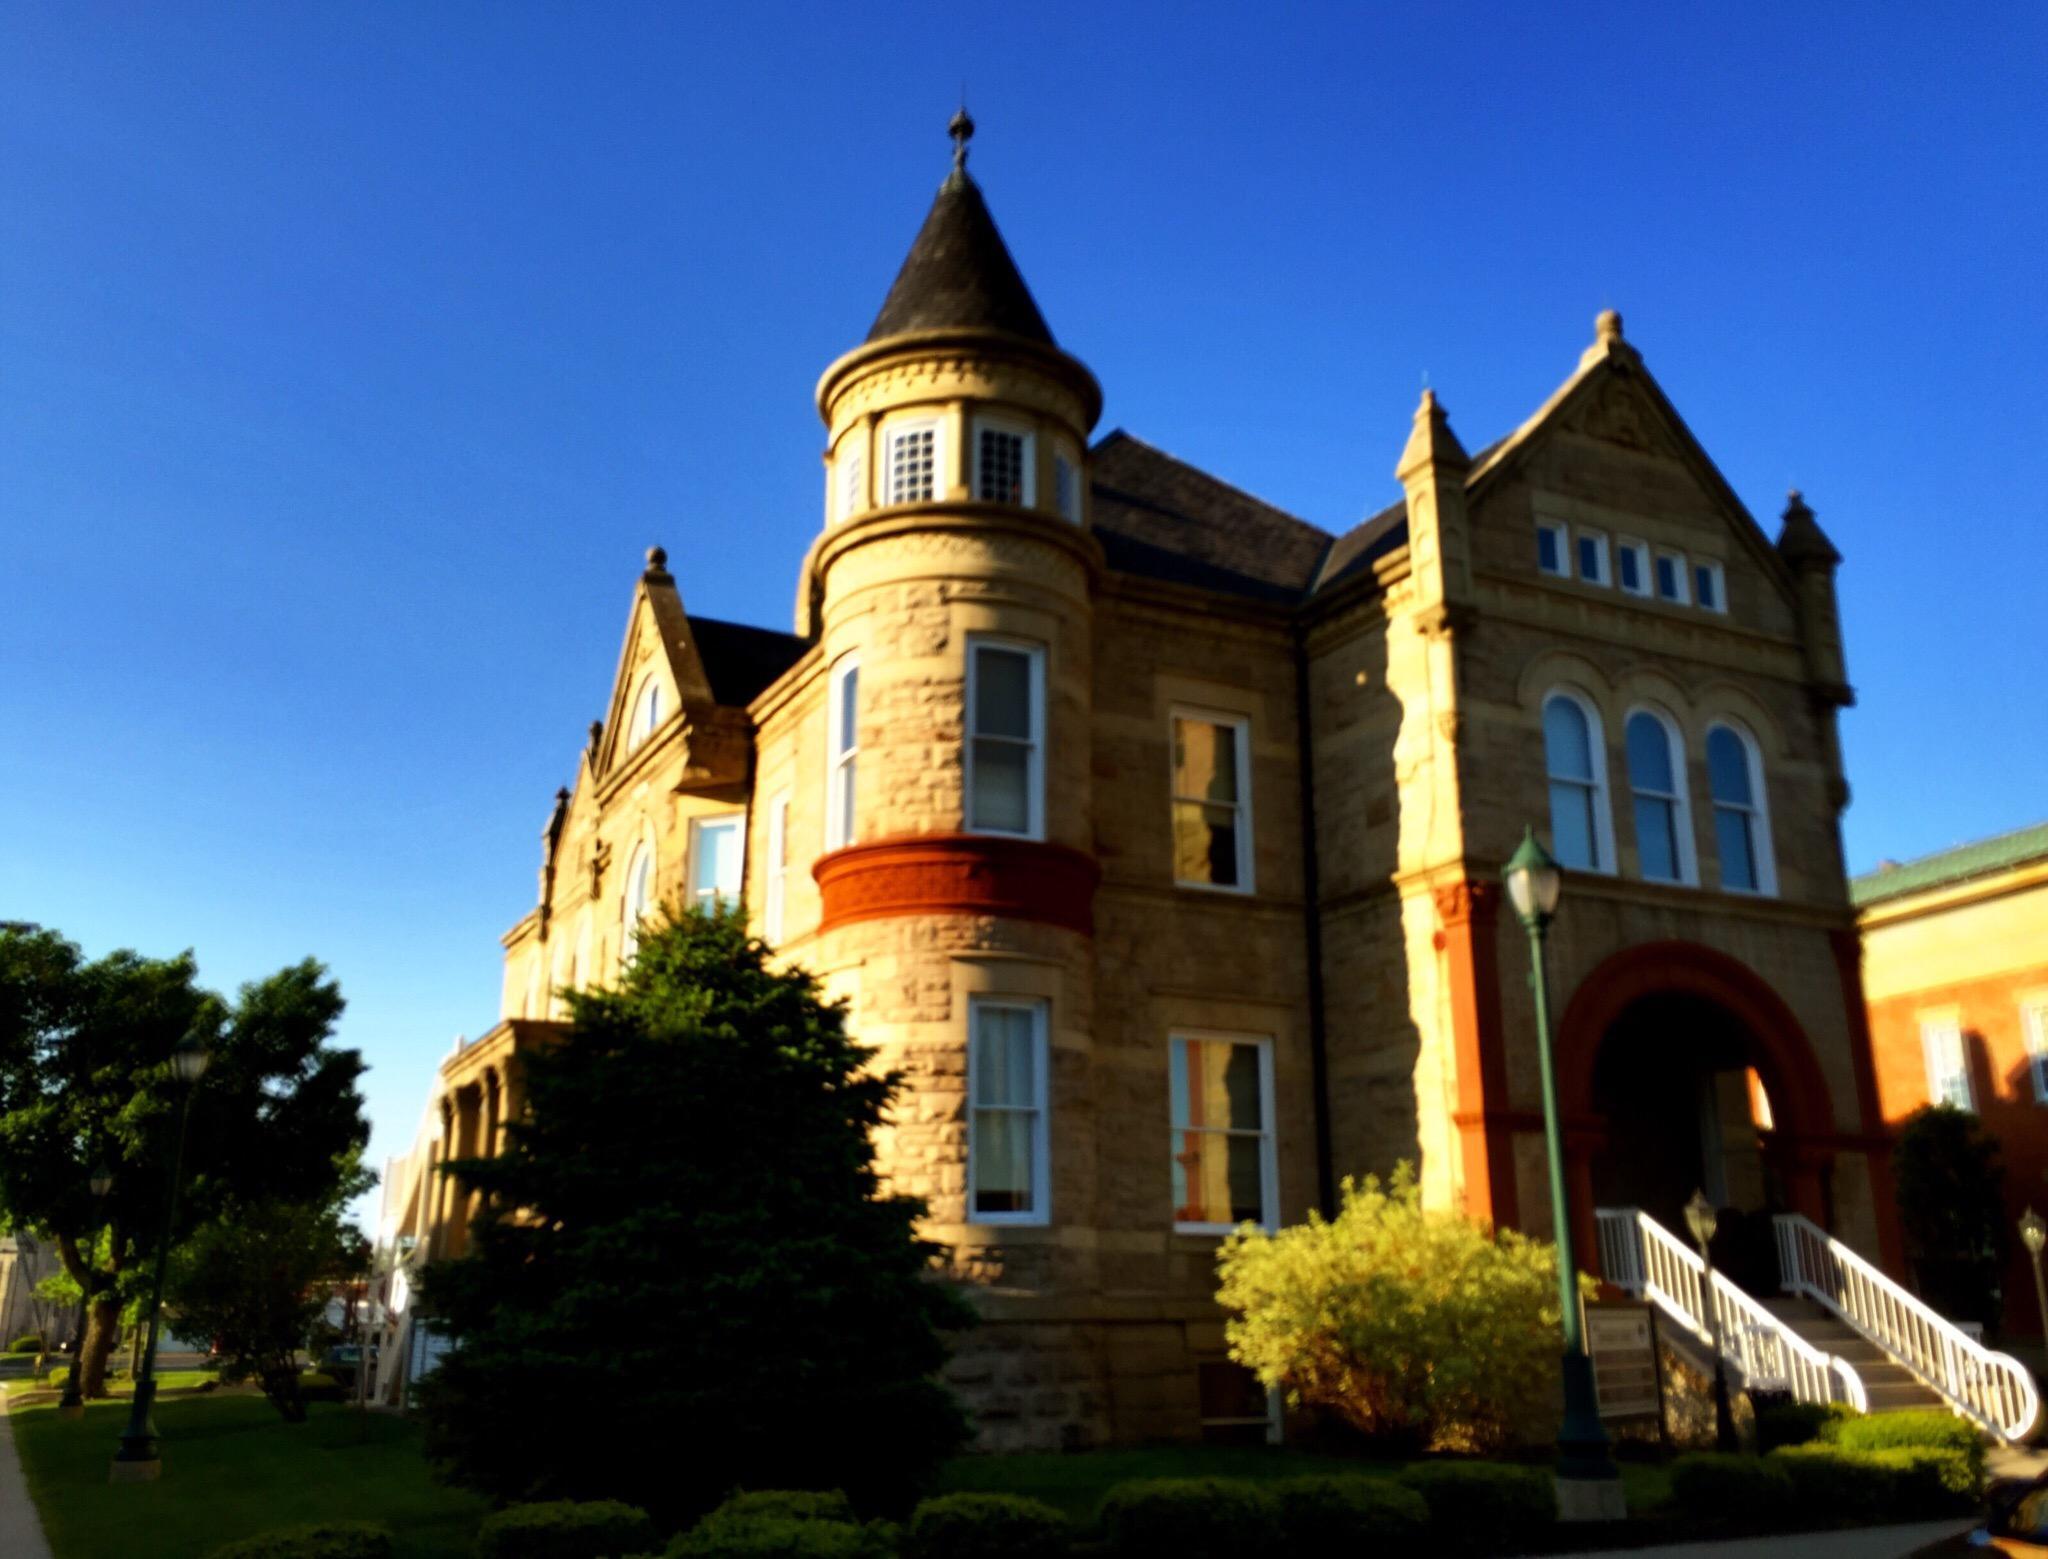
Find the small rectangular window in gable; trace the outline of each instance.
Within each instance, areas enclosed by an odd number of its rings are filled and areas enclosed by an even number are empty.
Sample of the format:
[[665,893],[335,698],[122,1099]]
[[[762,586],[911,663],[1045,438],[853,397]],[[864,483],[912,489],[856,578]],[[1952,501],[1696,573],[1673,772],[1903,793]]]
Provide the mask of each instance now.
[[1655,558],[1655,579],[1657,596],[1662,600],[1679,604],[1689,604],[1685,557],[1681,553],[1660,551]]
[[1612,582],[1609,570],[1608,539],[1605,534],[1597,531],[1581,529],[1577,536],[1577,573],[1581,581],[1605,587]]
[[1727,609],[1723,569],[1721,564],[1713,562],[1695,563],[1693,570],[1694,594],[1698,606],[1720,613],[1725,613]]
[[891,505],[931,501],[935,495],[937,460],[937,429],[935,424],[926,423],[892,429],[888,437],[887,497]]
[[1557,577],[1567,577],[1569,572],[1566,526],[1561,521],[1538,519],[1537,524],[1537,558],[1540,572]]
[[1649,548],[1643,541],[1623,537],[1617,544],[1618,583],[1625,593],[1645,597],[1651,593]]

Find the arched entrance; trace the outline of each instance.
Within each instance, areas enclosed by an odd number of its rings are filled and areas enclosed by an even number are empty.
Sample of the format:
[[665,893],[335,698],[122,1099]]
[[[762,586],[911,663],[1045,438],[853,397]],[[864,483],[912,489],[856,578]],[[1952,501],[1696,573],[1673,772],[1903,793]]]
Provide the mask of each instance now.
[[1769,1213],[1795,1210],[1827,1225],[1833,1122],[1826,1085],[1806,1037],[1786,1004],[1754,971],[1725,954],[1689,942],[1660,942],[1626,950],[1608,959],[1579,984],[1558,1031],[1558,1080],[1575,1222],[1582,1249],[1590,1252],[1594,1206],[1638,1206],[1683,1238],[1683,1203],[1699,1188],[1722,1210],[1731,1277],[1769,1292],[1777,1287]]

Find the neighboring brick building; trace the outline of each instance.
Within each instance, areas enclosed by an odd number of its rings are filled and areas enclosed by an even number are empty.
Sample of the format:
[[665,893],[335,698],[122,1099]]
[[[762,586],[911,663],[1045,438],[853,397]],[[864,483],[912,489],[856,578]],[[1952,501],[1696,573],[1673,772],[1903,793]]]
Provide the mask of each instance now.
[[1880,1103],[1888,1127],[1937,1099],[1975,1111],[2003,1147],[2011,1254],[2004,1280],[2006,1332],[2016,1338],[2039,1338],[2042,1324],[2029,1263],[2014,1230],[2028,1205],[2048,1215],[2048,824],[2041,824],[1902,864],[1890,864],[1851,883],[1863,930],[1866,984]]
[[[1240,1220],[1297,1221],[1344,1176],[1416,1160],[1428,1202],[1540,1232],[1549,1228],[1525,944],[1495,885],[1526,822],[1544,823],[1571,872],[1552,946],[1578,1250],[1591,1262],[1594,1199],[1635,1202],[1670,1220],[1698,1184],[1731,1207],[1796,1207],[1874,1253],[1891,1220],[1837,816],[1846,799],[1835,718],[1849,701],[1832,583],[1838,556],[1795,494],[1774,545],[1703,453],[1608,312],[1571,375],[1513,434],[1469,456],[1427,393],[1394,463],[1401,495],[1341,533],[1295,518],[1118,430],[1090,443],[1102,396],[1090,372],[1056,343],[958,160],[865,342],[824,372],[826,521],[798,570],[792,634],[690,615],[659,549],[637,584],[610,701],[547,825],[538,905],[507,934],[503,1023],[443,1066],[429,1162],[489,1149],[517,1103],[517,1052],[556,1033],[556,988],[612,978],[647,905],[741,894],[763,935],[851,1001],[855,1031],[909,1080],[880,1156],[896,1184],[929,1200],[928,1228],[986,1317],[953,1366],[990,1445],[1028,1447],[1262,1429],[1223,1357],[1212,1265],[1219,1232]],[[429,1171],[403,1224],[439,1252],[463,1248],[465,1215]]]

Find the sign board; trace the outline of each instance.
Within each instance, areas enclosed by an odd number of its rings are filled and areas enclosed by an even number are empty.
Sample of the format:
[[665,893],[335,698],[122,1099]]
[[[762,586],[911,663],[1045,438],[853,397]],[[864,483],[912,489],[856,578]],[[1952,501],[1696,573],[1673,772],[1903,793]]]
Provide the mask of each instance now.
[[1586,1344],[1592,1363],[1600,1416],[1604,1419],[1653,1418],[1662,1421],[1662,1387],[1654,1311],[1647,1303],[1624,1301],[1586,1302],[1584,1309]]

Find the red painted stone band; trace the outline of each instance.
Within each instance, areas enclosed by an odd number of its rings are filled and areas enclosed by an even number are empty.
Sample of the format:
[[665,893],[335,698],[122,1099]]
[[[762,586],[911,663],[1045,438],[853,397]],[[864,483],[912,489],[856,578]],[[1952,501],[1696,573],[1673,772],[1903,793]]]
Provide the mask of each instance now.
[[909,915],[986,915],[1037,922],[1093,935],[1092,900],[1102,872],[1094,857],[1069,847],[1037,841],[974,835],[950,834],[889,839],[851,846],[819,858],[812,869],[823,900],[819,932],[866,920]]

